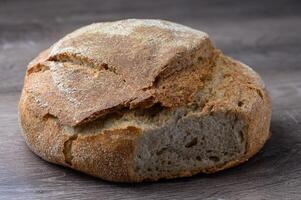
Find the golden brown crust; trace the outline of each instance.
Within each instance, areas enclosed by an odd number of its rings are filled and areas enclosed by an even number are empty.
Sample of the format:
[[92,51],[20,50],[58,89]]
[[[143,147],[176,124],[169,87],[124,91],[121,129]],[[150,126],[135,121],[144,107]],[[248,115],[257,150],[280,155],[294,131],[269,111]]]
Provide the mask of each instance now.
[[[117,129],[112,131],[108,130],[102,134],[90,135],[74,135],[60,124],[57,118],[50,115],[40,118],[33,112],[35,104],[31,102],[30,98],[23,94],[20,100],[19,107],[19,113],[21,125],[26,142],[32,151],[42,158],[50,162],[66,166],[85,173],[110,181],[127,182],[131,182],[131,158],[135,144],[135,140],[140,133],[140,129],[133,127],[128,127],[124,129]],[[69,142],[70,144],[66,146]]]
[[[90,121],[107,113],[127,107],[143,106],[145,101],[155,103],[161,100],[156,97],[158,92],[154,85],[159,77],[163,77],[183,68],[191,65],[198,60],[200,54],[204,60],[211,58],[213,48],[210,41],[205,33],[168,22],[160,21],[127,20],[109,24],[103,23],[88,26],[69,34],[35,59],[28,67],[27,80],[24,87],[43,104],[38,113],[50,113],[58,118],[62,124],[74,126]],[[126,26],[117,32],[119,26]],[[180,98],[178,104],[186,100]],[[169,102],[166,106],[175,106]],[[166,100],[169,95],[165,95]]]
[[[198,91],[205,89],[210,91],[204,102],[203,112],[235,112],[247,123],[246,134],[246,152],[242,157],[224,164],[206,169],[195,169],[174,174],[167,174],[163,177],[152,177],[152,181],[162,178],[170,178],[188,176],[202,172],[211,173],[234,166],[245,161],[259,151],[269,136],[269,129],[271,114],[271,103],[269,97],[259,76],[243,64],[226,57],[220,52],[214,49],[207,35],[188,30],[186,34],[175,35],[169,30],[178,31],[177,28],[164,29],[155,26],[145,27],[136,25],[131,34],[135,36],[130,38],[125,33],[109,36],[107,32],[113,30],[105,28],[100,33],[92,27],[77,31],[69,35],[50,48],[43,52],[29,64],[19,105],[20,120],[24,136],[29,147],[38,155],[47,161],[63,165],[106,180],[122,182],[136,182],[145,180],[135,175],[132,165],[137,140],[143,132],[139,127],[131,126],[89,134],[80,134],[72,132],[72,128],[79,125],[84,126],[86,122],[91,121],[101,116],[123,109],[147,108],[151,105],[159,102],[164,107],[175,108],[188,105],[197,99],[196,95]],[[148,36],[150,28],[154,34],[161,34],[160,42],[165,41],[162,45],[144,42],[154,40],[154,36]],[[179,37],[186,39],[185,43],[178,45],[173,41]],[[99,48],[105,46],[110,49]],[[81,52],[74,52],[77,48]]]

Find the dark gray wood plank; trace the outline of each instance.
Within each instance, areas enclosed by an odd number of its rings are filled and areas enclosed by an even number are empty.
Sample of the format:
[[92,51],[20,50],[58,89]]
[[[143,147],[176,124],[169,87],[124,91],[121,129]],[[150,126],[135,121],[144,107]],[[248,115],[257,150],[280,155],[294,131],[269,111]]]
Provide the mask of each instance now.
[[[187,1],[141,1],[137,0],[129,1],[116,0],[103,2],[92,0],[83,2],[78,0],[50,1],[40,1],[36,0],[26,1],[11,1],[1,0],[0,5],[0,159],[0,199],[146,199],[208,199],[212,200],[223,199],[301,199],[301,66],[300,62],[301,38],[301,2],[296,0],[258,1],[224,1],[220,0],[208,1],[191,0]],[[253,158],[243,165],[212,175],[199,175],[195,177],[141,184],[113,184],[58,166],[45,162],[30,152],[23,139],[18,124],[17,104],[27,63],[43,49],[47,47],[67,33],[81,26],[94,22],[134,17],[139,18],[160,18],[174,21],[198,28],[210,34],[216,46],[222,49],[225,53],[250,65],[261,74],[272,97],[273,103],[273,114],[271,126],[272,137],[262,150]]]

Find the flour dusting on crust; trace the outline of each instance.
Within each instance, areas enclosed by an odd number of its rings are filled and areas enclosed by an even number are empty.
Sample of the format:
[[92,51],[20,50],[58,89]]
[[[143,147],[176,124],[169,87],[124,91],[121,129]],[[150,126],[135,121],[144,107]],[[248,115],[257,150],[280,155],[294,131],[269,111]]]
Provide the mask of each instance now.
[[[123,20],[112,22],[95,23],[84,27],[77,30],[66,36],[56,43],[53,47],[51,51],[50,55],[54,55],[62,52],[79,53],[77,50],[69,47],[62,47],[63,42],[87,33],[92,34],[105,34],[109,36],[128,36],[140,38],[143,42],[154,41],[158,44],[160,44],[164,41],[154,35],[156,37],[147,38],[145,34],[134,34],[141,27],[150,29],[153,28],[160,28],[163,32],[167,32],[173,35],[173,40],[170,45],[176,47],[182,46],[187,48],[191,48],[195,43],[202,38],[208,38],[208,35],[204,32],[182,25],[162,20],[140,19],[129,19],[127,20]],[[149,32],[148,35],[152,35]],[[148,40],[142,40],[147,39]]]

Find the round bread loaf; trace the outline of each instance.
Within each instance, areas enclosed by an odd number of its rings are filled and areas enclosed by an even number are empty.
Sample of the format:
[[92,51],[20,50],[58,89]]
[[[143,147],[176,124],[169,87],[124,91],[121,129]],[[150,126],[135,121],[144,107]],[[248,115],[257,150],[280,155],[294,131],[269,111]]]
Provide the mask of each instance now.
[[215,49],[206,33],[182,25],[160,20],[150,20],[131,19],[112,22],[92,24],[72,32],[43,52],[28,65],[19,106],[19,115],[24,137],[31,150],[39,156],[47,161],[75,169],[109,181],[124,182],[154,181],[163,178],[171,178],[191,176],[198,173],[211,173],[234,166],[247,160],[261,149],[268,138],[271,115],[271,103],[262,81],[256,72],[244,64],[223,55],[219,50]]

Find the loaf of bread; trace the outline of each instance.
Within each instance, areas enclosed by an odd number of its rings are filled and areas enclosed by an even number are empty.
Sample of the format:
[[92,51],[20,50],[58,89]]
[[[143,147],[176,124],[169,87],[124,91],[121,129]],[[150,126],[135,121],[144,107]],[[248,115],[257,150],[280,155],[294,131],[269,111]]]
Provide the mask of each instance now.
[[212,173],[234,166],[247,160],[261,149],[268,138],[271,115],[271,103],[263,83],[259,75],[246,65],[222,54],[220,50],[215,48],[206,33],[178,24],[160,20],[150,20],[131,19],[113,22],[97,23],[81,28],[69,34],[43,52],[28,65],[22,93],[19,104],[19,113],[21,125],[26,142],[32,151],[45,160],[77,170],[106,180],[118,182],[138,182],[191,176],[198,173]]

